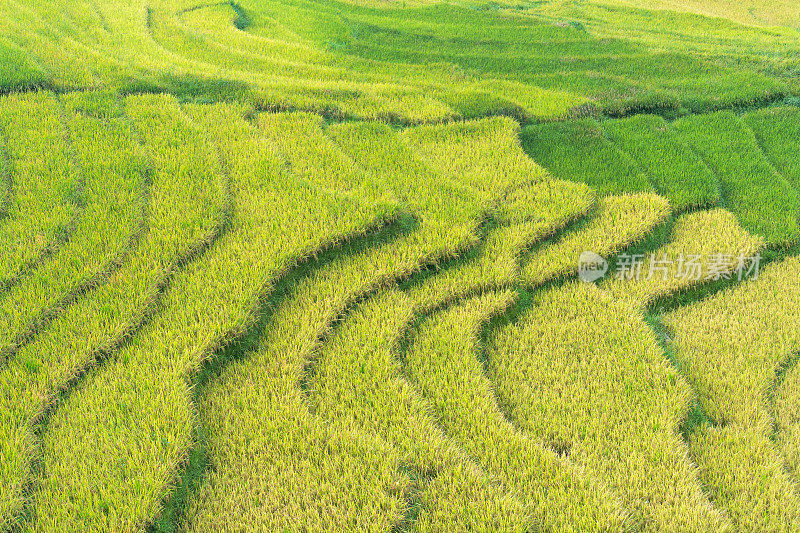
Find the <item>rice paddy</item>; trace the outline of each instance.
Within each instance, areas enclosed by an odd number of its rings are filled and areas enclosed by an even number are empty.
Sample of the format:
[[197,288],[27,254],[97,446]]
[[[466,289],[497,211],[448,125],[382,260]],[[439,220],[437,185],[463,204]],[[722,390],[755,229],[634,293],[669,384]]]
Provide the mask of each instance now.
[[450,532],[788,532],[800,528],[800,110],[800,13],[788,2],[502,1],[244,0],[204,3],[193,0],[8,0],[0,5],[0,533],[321,531]]

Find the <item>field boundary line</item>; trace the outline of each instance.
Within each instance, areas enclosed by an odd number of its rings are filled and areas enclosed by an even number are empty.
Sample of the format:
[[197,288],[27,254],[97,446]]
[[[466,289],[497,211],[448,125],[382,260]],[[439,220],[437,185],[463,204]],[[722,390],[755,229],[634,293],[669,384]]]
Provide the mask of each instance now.
[[[62,128],[62,139],[65,143],[68,159],[66,163],[75,177],[75,197],[70,200],[74,210],[68,222],[56,230],[52,242],[47,244],[37,255],[21,265],[17,272],[4,279],[0,279],[0,298],[36,269],[58,253],[61,249],[70,239],[73,233],[77,228],[85,212],[85,177],[84,170],[78,161],[70,134],[66,113],[63,105],[58,98],[58,105],[60,113],[60,120]],[[4,346],[0,351],[0,365],[6,357]],[[3,137],[7,140],[7,132],[1,127]],[[12,173],[10,167],[7,172]],[[13,177],[8,179],[13,181]]]
[[233,207],[233,202],[229,181],[226,176],[225,182],[226,196],[219,210],[217,219],[207,232],[173,260],[161,274],[161,279],[152,287],[144,300],[143,312],[138,316],[114,338],[94,351],[87,360],[87,364],[74,372],[70,378],[47,398],[45,407],[31,422],[36,440],[35,456],[32,462],[32,473],[25,488],[26,503],[11,530],[14,533],[21,533],[34,512],[32,497],[36,491],[42,468],[40,446],[43,436],[47,431],[50,419],[63,403],[91,372],[99,369],[129,340],[159,312],[158,303],[171,286],[174,275],[202,256],[225,232],[229,225]]
[[[380,219],[357,233],[333,237],[327,242],[311,251],[306,251],[265,284],[250,314],[250,320],[238,334],[209,351],[209,355],[201,363],[199,369],[191,376],[192,392],[192,406],[196,414],[200,412],[197,400],[221,375],[229,365],[248,359],[257,348],[264,331],[281,305],[291,300],[295,293],[294,286],[303,279],[307,279],[320,270],[340,258],[358,254],[362,247],[369,250],[376,246],[373,242],[382,243],[391,242],[403,236],[402,223],[398,217]],[[184,505],[194,492],[201,487],[209,466],[209,458],[205,451],[207,430],[198,418],[195,428],[195,445],[187,455],[187,460],[179,466],[175,482],[162,503],[161,513],[147,527],[147,532],[154,533],[158,531],[157,524],[171,523],[175,528],[183,515]],[[197,472],[192,474],[193,461],[197,461]]]
[[752,127],[749,122],[741,117],[738,117],[740,122],[744,125],[745,129],[749,132],[755,142],[755,144],[762,155],[774,171],[790,188],[800,192],[800,189],[794,184],[792,180],[789,180],[779,168],[775,159],[765,148],[762,140]]

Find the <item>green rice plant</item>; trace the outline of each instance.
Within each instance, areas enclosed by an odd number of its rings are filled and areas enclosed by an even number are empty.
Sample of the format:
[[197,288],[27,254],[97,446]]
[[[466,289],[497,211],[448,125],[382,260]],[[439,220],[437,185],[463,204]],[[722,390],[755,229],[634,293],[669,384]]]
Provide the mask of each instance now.
[[[143,151],[149,158],[150,182],[148,231],[135,244],[127,261],[109,274],[108,281],[54,318],[53,322],[29,344],[22,346],[0,370],[0,429],[0,523],[7,524],[15,520],[24,504],[24,489],[31,480],[32,467],[39,453],[39,440],[35,431],[45,413],[57,406],[60,393],[69,389],[93,365],[110,354],[141,326],[158,302],[160,292],[167,285],[172,274],[213,240],[220,230],[227,208],[227,191],[217,164],[207,151],[196,146],[198,131],[187,123],[173,99],[162,97],[132,97],[123,104],[128,116],[101,122],[87,117],[76,118],[74,124],[83,128],[75,133],[82,141],[75,144],[80,156],[86,160],[89,180],[99,180],[120,188],[118,192],[108,194],[108,200],[119,197],[121,204],[107,204],[124,213],[126,193],[133,198],[127,210],[135,223],[135,206],[143,191],[136,197],[136,183],[141,177]],[[137,147],[137,133],[143,141],[143,147]],[[107,253],[116,252],[111,240]],[[70,102],[79,107],[80,96]],[[137,126],[131,131],[128,119]]]
[[31,57],[23,50],[4,39],[0,39],[0,92],[9,92],[23,90],[44,86],[48,83],[47,77],[40,67],[33,62]]
[[669,215],[669,206],[667,201],[661,197],[650,193],[632,195],[612,196],[600,199],[596,213],[580,227],[534,250],[528,258],[522,272],[523,279],[526,283],[536,285],[555,279],[562,279],[578,273],[580,255],[584,252],[589,251],[606,257],[614,255],[626,247],[643,239],[651,229],[667,219]]
[[[180,467],[193,445],[195,415],[190,382],[202,363],[217,350],[246,332],[253,320],[262,294],[270,290],[275,279],[305,257],[347,235],[361,233],[395,215],[395,209],[384,210],[381,217],[375,207],[341,197],[286,176],[276,149],[235,114],[224,109],[192,109],[193,116],[199,115],[222,154],[228,175],[235,176],[236,206],[227,232],[200,258],[188,265],[162,297],[160,310],[106,365],[83,381],[50,419],[42,446],[42,466],[34,499],[36,512],[32,530],[48,530],[57,527],[120,529],[138,528],[154,518]],[[196,134],[194,142],[207,151],[213,147]]]
[[274,114],[263,113],[258,116],[258,125],[264,135],[278,146],[295,172],[312,185],[334,191],[379,199],[384,198],[388,203],[395,200],[388,194],[387,187],[370,176],[366,181],[359,173],[357,165],[327,136],[322,128],[323,119],[316,115],[306,113]]
[[44,93],[5,96],[0,103],[0,131],[6,140],[7,169],[13,184],[14,201],[4,220],[0,221],[0,239],[5,245],[0,248],[0,292],[8,288],[47,256],[52,255],[66,239],[80,216],[82,199],[81,182],[82,177],[73,164],[61,106],[55,96]]
[[76,225],[67,242],[63,244],[53,258],[11,288],[0,305],[0,358],[8,357],[66,307],[105,280],[125,259],[131,247],[145,229],[146,203],[146,164],[140,150],[131,141],[129,127],[116,123],[113,128],[81,114],[76,108],[79,98],[65,97],[70,144],[83,175],[83,215]]
[[793,185],[795,189],[800,189],[800,159],[795,148],[797,141],[800,137],[800,109],[793,107],[773,107],[744,114],[743,120],[753,132],[760,146],[779,172]]
[[[500,225],[513,225],[527,223],[545,223],[549,220],[569,220],[578,215],[584,215],[596,205],[596,195],[594,190],[584,184],[550,178],[537,183],[517,188],[507,194],[495,214],[495,218]],[[567,225],[563,222],[561,226]]]
[[773,398],[772,413],[775,420],[775,441],[782,454],[788,468],[796,480],[800,474],[800,415],[798,411],[800,407],[800,368],[795,359],[785,371],[777,383],[773,392]]
[[[274,377],[262,383],[262,394],[252,398],[253,403],[236,407],[237,411],[244,410],[262,425],[263,431],[254,432],[246,441],[252,453],[244,454],[245,448],[229,448],[223,445],[232,441],[212,443],[209,449],[215,465],[222,465],[210,472],[202,487],[190,499],[182,529],[188,531],[246,530],[252,528],[263,531],[300,529],[334,531],[388,530],[404,513],[403,491],[408,488],[408,478],[401,474],[395,451],[376,439],[363,434],[331,429],[327,424],[309,413],[298,391],[288,398],[283,381]],[[276,362],[260,370],[266,374],[275,375],[280,364]],[[201,409],[209,408],[221,400],[214,398],[202,403]],[[220,431],[216,425],[210,425],[211,431]]]
[[603,195],[651,191],[652,187],[647,177],[630,157],[607,139],[600,125],[593,118],[573,121],[529,126],[522,130],[522,144],[528,154],[538,163],[545,167],[556,177],[586,183]]
[[591,102],[588,98],[563,91],[550,90],[510,80],[487,80],[476,83],[477,90],[487,91],[491,95],[502,97],[523,110],[523,120],[550,120],[567,118],[574,109]]
[[687,117],[674,123],[673,127],[701,156],[708,165],[719,177],[724,205],[737,215],[743,227],[749,231],[764,237],[768,245],[778,247],[788,246],[796,242],[800,233],[797,220],[800,203],[797,191],[791,187],[784,177],[779,174],[765,157],[752,132],[737,116],[730,112],[721,112],[709,115]]
[[3,143],[0,146],[0,224],[7,217],[14,199],[14,186],[9,166],[4,139],[0,139]]
[[523,184],[536,183],[550,178],[545,171],[525,154],[519,142],[519,125],[511,119],[499,117],[438,126],[426,126],[404,130],[402,138],[411,148],[416,156],[431,167],[437,169],[451,182],[460,187],[466,187],[477,192],[487,199],[495,200]]
[[572,282],[553,289],[544,289],[534,294],[532,306],[514,322],[498,330],[487,346],[487,372],[501,405],[505,406],[510,421],[522,431],[564,450],[571,460],[618,495],[642,531],[712,530],[718,531],[731,529],[726,516],[714,507],[704,495],[678,430],[692,399],[691,389],[665,357],[653,332],[638,313],[623,300],[616,300],[590,283]]
[[384,124],[372,122],[335,124],[327,127],[325,132],[360,170],[357,179],[363,182],[365,178],[384,187],[390,197],[403,203],[423,224],[450,221],[454,222],[475,219],[481,215],[482,206],[476,193],[455,182],[450,182],[450,177],[438,174],[416,157],[414,152],[403,140],[401,134]]
[[787,529],[798,520],[798,494],[794,480],[787,475],[779,450],[782,432],[774,442],[771,397],[776,378],[787,363],[793,361],[800,345],[796,316],[798,292],[794,286],[800,271],[800,260],[792,258],[763,267],[758,276],[701,301],[674,311],[664,317],[664,322],[671,331],[673,351],[682,372],[697,393],[704,413],[711,422],[699,425],[691,435],[691,445],[704,481],[721,507],[725,508],[743,530],[775,531]]
[[[771,98],[786,93],[788,84],[776,76],[763,73],[748,61],[757,49],[765,62],[773,65],[776,43],[794,49],[791,36],[738,31],[740,47],[725,40],[725,34],[737,33],[735,25],[729,25],[726,32],[714,32],[731,56],[713,62],[696,53],[697,46],[688,54],[681,39],[702,41],[703,33],[682,32],[672,13],[662,16],[650,12],[607,8],[594,3],[551,2],[508,9],[476,9],[466,6],[443,3],[416,9],[375,11],[366,9],[307,6],[304,13],[312,13],[317,23],[333,19],[322,31],[296,25],[298,31],[319,43],[334,43],[341,52],[366,59],[423,65],[447,63],[456,65],[468,73],[493,78],[508,78],[532,85],[593,97],[600,108],[610,113],[627,114],[644,109],[705,110]],[[634,27],[641,32],[657,33],[662,23],[672,29],[643,46],[620,28]]]
[[455,266],[438,271],[430,278],[415,284],[407,291],[421,312],[428,312],[446,303],[486,290],[507,287],[520,280],[522,260],[526,251],[535,244],[548,238],[572,222],[587,216],[596,206],[595,194],[587,185],[557,180],[549,180],[526,187],[522,187],[511,192],[502,203],[496,215],[501,224],[489,230],[481,247],[474,253],[463,259]]
[[[209,400],[201,411],[204,428],[209,428],[209,449],[224,453],[222,462],[212,458],[216,469],[210,474],[209,489],[202,489],[202,501],[192,505],[193,512],[202,517],[216,516],[214,523],[242,520],[236,501],[239,486],[255,486],[268,493],[274,485],[274,467],[260,468],[278,459],[272,452],[279,443],[263,441],[269,421],[252,415],[250,405],[269,413],[285,404],[294,405],[301,390],[313,381],[318,362],[318,349],[338,318],[343,316],[356,302],[428,266],[433,266],[475,245],[480,218],[499,200],[483,198],[490,192],[477,191],[470,183],[487,164],[467,148],[508,143],[508,129],[487,127],[497,121],[485,121],[489,124],[458,124],[405,132],[403,136],[435,133],[461,159],[427,158],[429,171],[414,161],[398,165],[397,170],[411,174],[393,178],[396,191],[429,186],[414,176],[428,176],[445,186],[430,188],[433,194],[443,195],[439,200],[423,200],[426,205],[438,205],[448,197],[450,186],[460,187],[465,198],[473,195],[476,207],[438,213],[421,211],[418,229],[370,249],[353,251],[329,263],[295,285],[293,292],[278,306],[265,329],[258,349],[240,362],[226,368],[219,380],[212,384],[208,393]],[[368,181],[387,172],[383,157],[375,157],[355,147],[337,126],[330,132],[363,167],[361,174]],[[517,187],[531,180],[528,173],[511,166],[510,176],[484,177],[487,188],[494,183],[497,190]],[[383,128],[359,127],[352,130],[354,136],[384,139],[391,148],[394,142],[391,132]],[[265,502],[249,502],[244,515],[259,523],[269,512],[271,497]],[[466,183],[460,183],[453,167],[461,169]],[[417,195],[409,197],[409,203],[418,203],[422,200]],[[253,448],[246,443],[260,441],[264,446]],[[398,155],[385,154],[393,162]],[[401,155],[409,153],[400,144]],[[286,497],[277,491],[274,498]]]
[[611,272],[601,287],[619,298],[631,298],[633,302],[645,307],[655,299],[684,291],[702,282],[741,278],[751,266],[764,245],[763,239],[752,235],[742,229],[734,215],[724,208],[688,214],[678,218],[672,230],[669,242],[649,254],[630,255],[624,263],[617,263],[617,272]]
[[[203,4],[158,0],[144,4],[120,5],[116,0],[93,0],[89,6],[80,1],[27,3],[10,0],[3,5],[0,35],[10,43],[12,65],[26,57],[23,79],[39,80],[64,89],[141,87],[176,90],[170,79],[196,80],[202,99],[224,97],[226,84],[202,82],[225,79],[235,86],[236,98],[248,98],[266,110],[302,109],[336,116],[416,123],[486,113],[514,114],[520,118],[559,118],[570,114],[574,103],[589,101],[608,112],[621,113],[654,108],[705,110],[769,99],[789,92],[791,85],[780,72],[798,49],[791,30],[759,31],[728,24],[721,29],[693,18],[591,4],[505,5],[496,9],[443,3],[410,9],[398,5],[386,10],[352,3],[284,0],[267,3],[245,0],[235,3]],[[699,43],[709,33],[715,45]]]
[[652,115],[642,115],[624,119],[601,122],[606,137],[619,148],[631,156],[648,174],[657,192],[667,198],[675,212],[681,212],[693,208],[717,205],[720,200],[717,179],[703,162],[672,130],[663,118]]
[[[412,340],[404,358],[405,374],[431,404],[434,416],[445,433],[457,443],[464,452],[522,501],[529,510],[531,520],[525,528],[537,527],[554,531],[600,531],[623,530],[629,526],[627,513],[617,497],[595,478],[585,472],[538,437],[519,430],[504,416],[480,361],[479,335],[481,327],[493,316],[505,310],[515,299],[514,293],[505,291],[474,298],[425,320]],[[524,524],[518,524],[513,530],[521,530]]]
[[397,291],[388,291],[371,300],[351,313],[321,349],[315,371],[308,384],[310,410],[339,431],[359,430],[378,435],[390,445],[396,460],[414,481],[406,493],[414,514],[395,521],[396,526],[417,531],[467,530],[496,531],[515,531],[528,522],[528,512],[517,499],[498,486],[463,455],[441,432],[429,406],[406,381],[397,353],[402,336],[413,317],[412,301]]
[[[11,86],[7,89],[31,89],[40,85],[39,81],[47,81],[46,85],[56,88],[67,86],[84,88],[93,85],[94,80],[89,65],[91,58],[82,50],[62,34],[54,25],[62,22],[66,11],[63,3],[59,12],[54,3],[24,4],[12,0],[0,6],[3,22],[0,28],[0,33],[8,45],[7,60],[10,68],[3,76]],[[46,15],[37,11],[42,8],[46,9]],[[34,81],[28,86],[28,80]],[[21,71],[14,69],[21,66]]]

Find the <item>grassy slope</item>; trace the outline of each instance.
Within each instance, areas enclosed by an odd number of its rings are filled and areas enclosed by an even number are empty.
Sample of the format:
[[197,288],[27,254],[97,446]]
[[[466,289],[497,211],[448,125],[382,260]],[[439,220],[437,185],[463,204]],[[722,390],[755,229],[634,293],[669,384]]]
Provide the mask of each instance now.
[[[717,202],[709,166],[738,193],[722,199],[746,229],[759,229],[775,244],[791,241],[796,229],[795,193],[771,167],[795,184],[795,157],[785,141],[797,133],[792,112],[776,134],[771,113],[752,114],[720,134],[715,125],[677,124],[687,139],[663,138],[657,154],[643,153],[635,119],[612,132],[611,121],[588,120],[528,127],[521,139],[533,157],[559,177],[591,183],[601,196],[656,189],[671,201],[650,194],[606,197],[595,212],[589,187],[553,180],[521,152],[516,123],[506,118],[399,132],[375,123],[327,125],[317,114],[246,115],[261,132],[249,139],[260,149],[281,151],[293,171],[286,186],[303,188],[303,180],[352,200],[365,194],[380,205],[398,200],[418,217],[415,233],[336,260],[298,288],[263,334],[261,350],[212,380],[210,396],[199,403],[203,426],[213,429],[206,451],[219,468],[188,503],[196,531],[252,518],[269,527],[290,527],[262,506],[278,502],[292,507],[304,527],[437,529],[452,524],[514,528],[529,521],[530,510],[568,531],[569,525],[542,509],[536,473],[527,471],[534,435],[538,457],[563,474],[559,453],[539,450],[541,443],[567,454],[609,485],[612,520],[631,513],[645,528],[681,520],[726,528],[728,512],[737,524],[760,499],[759,488],[728,477],[749,433],[711,430],[693,435],[691,452],[709,466],[700,479],[719,497],[720,509],[705,500],[673,431],[690,404],[683,382],[661,365],[667,360],[639,320],[619,322],[628,308],[619,302],[607,306],[609,331],[580,330],[598,340],[629,329],[647,345],[645,359],[673,385],[664,413],[644,400],[633,407],[656,417],[658,451],[640,445],[652,435],[632,420],[605,437],[636,436],[636,442],[622,442],[645,465],[621,464],[611,458],[609,442],[570,432],[575,416],[551,412],[552,426],[546,432],[524,413],[540,396],[522,394],[509,373],[496,410],[473,357],[476,327],[511,297],[492,290],[516,285],[526,310],[524,286],[575,275],[575,256],[586,247],[613,254],[642,239],[674,211],[700,208]],[[287,0],[196,7],[189,1],[163,0],[121,7],[116,1],[0,5],[0,92],[36,87],[166,90],[198,102],[245,99],[263,110],[302,109],[334,118],[382,119],[402,123],[502,114],[527,122],[579,116],[590,102],[611,114],[652,109],[671,115],[764,102],[796,91],[792,77],[796,35],[790,29],[763,30],[686,14],[641,11],[616,1],[575,4],[464,6]],[[175,294],[133,310],[157,304],[160,314],[129,346],[119,349],[130,331],[110,327],[128,316],[120,283],[83,299],[6,368],[9,403],[29,381],[36,385],[8,415],[18,461],[8,470],[12,516],[42,530],[55,530],[67,520],[107,529],[154,518],[172,480],[178,475],[197,435],[188,384],[201,359],[215,356],[216,339],[202,339],[205,327],[236,333],[260,295],[258,281],[272,281],[276,273],[251,257],[270,245],[249,239],[248,212],[262,200],[245,196],[234,225],[217,250],[178,277]],[[415,312],[432,314],[424,347],[406,367],[438,409],[454,399],[438,395],[448,372],[431,373],[426,355],[469,352],[465,360],[483,395],[458,397],[486,405],[496,432],[431,417],[415,397],[393,367],[391,346]],[[736,252],[760,245],[723,211],[690,215],[644,243],[654,249],[685,251],[697,226],[711,230]],[[333,317],[347,315],[359,297],[433,263],[443,272],[429,284],[410,283],[411,300],[391,289],[339,325]],[[319,416],[320,406],[334,406],[344,377],[364,365],[363,354],[389,378],[351,390],[353,411]],[[113,359],[79,386],[63,405],[54,400],[52,426],[36,429],[45,402],[100,356]],[[771,447],[759,433],[746,451],[761,462],[746,472],[770,473],[785,501],[795,502],[776,461],[764,460]],[[787,450],[792,438],[791,375],[776,396],[777,442]],[[10,160],[0,206],[16,220],[21,172],[12,167],[21,144],[7,143]],[[164,384],[175,403],[117,386],[120,376],[133,376],[144,389],[165,374],[157,365],[179,367]],[[784,202],[778,221],[761,202],[744,204],[755,182]],[[729,146],[745,146],[752,164],[743,180],[729,161]],[[235,488],[247,477],[271,492],[270,498],[249,500]],[[246,455],[257,433],[270,430],[289,440],[270,440],[256,459]],[[467,306],[440,316],[439,308],[481,290],[490,293]],[[641,302],[684,287],[655,285],[633,290]],[[160,426],[147,434],[147,424],[130,418],[128,403],[143,407]],[[601,407],[624,406],[633,389],[653,385],[642,377]],[[99,418],[111,392],[118,400],[110,410],[133,434]],[[239,175],[256,175],[231,144],[227,156]],[[193,172],[176,159],[154,164],[163,175]],[[644,480],[651,471],[674,489],[672,500]],[[449,442],[435,431],[441,425],[460,440],[458,449],[436,457]],[[585,372],[582,382],[614,389],[606,374]],[[240,305],[225,296],[249,275],[251,280]],[[391,416],[373,406],[387,404],[386,396],[408,400]],[[162,339],[189,331],[202,332],[169,342],[182,353],[167,354]],[[109,353],[76,349],[84,333]],[[55,127],[39,123],[59,149],[68,150]],[[213,120],[214,108],[192,107],[197,122]],[[777,510],[767,525],[779,528],[793,518]],[[775,4],[755,17],[793,16]],[[207,314],[212,305],[231,313],[230,324]],[[133,463],[139,486],[124,488],[128,465]],[[554,298],[552,324],[570,313]],[[478,242],[481,248],[453,262],[445,259]],[[592,217],[543,243],[575,217]],[[727,13],[744,24],[746,3]],[[137,443],[149,440],[153,454],[143,459]],[[44,461],[33,463],[39,438],[44,442]],[[511,424],[500,414],[517,397]],[[356,480],[346,491],[329,484],[338,479]],[[135,259],[120,275],[135,282]],[[587,347],[573,332],[564,333],[564,341]],[[104,445],[93,448],[78,441],[88,435]],[[15,98],[56,101],[51,95],[32,95]],[[296,223],[307,232],[315,213]],[[88,312],[94,322],[70,327]],[[685,153],[680,164],[656,165]],[[505,450],[501,460],[480,450]],[[550,187],[560,187],[564,195],[545,196]],[[664,473],[664,461],[677,465],[676,472]],[[375,424],[377,432],[364,432],[361,423]],[[661,118],[646,125],[660,133]],[[475,449],[476,434],[490,441]],[[309,239],[331,229],[323,223]],[[512,362],[525,355],[506,349]],[[181,516],[165,515],[164,528]],[[360,339],[376,341],[371,352]],[[39,485],[30,485],[32,465]],[[700,164],[688,144],[707,161]]]

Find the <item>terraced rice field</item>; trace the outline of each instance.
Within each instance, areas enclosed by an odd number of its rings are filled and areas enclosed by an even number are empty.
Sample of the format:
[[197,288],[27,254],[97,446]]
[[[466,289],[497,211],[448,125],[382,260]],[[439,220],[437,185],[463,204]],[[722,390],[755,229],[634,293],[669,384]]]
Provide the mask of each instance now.
[[566,1],[180,0],[6,0],[0,4],[0,532],[485,531],[800,532],[800,28],[800,10],[790,2],[596,0]]

